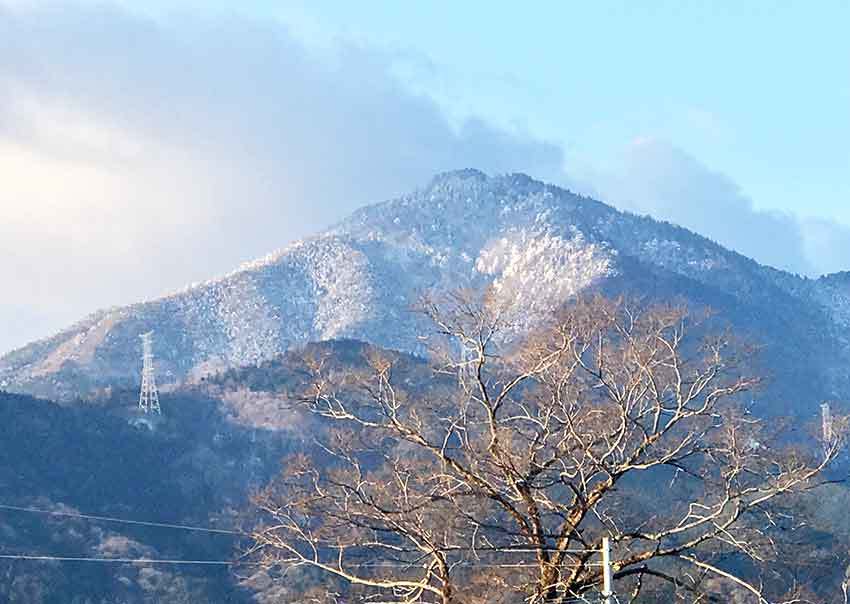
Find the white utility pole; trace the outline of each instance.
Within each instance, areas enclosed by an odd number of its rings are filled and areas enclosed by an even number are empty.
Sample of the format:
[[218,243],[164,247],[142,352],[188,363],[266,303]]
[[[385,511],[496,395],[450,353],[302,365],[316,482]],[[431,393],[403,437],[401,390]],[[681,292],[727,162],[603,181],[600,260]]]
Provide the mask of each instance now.
[[142,376],[139,403],[139,409],[146,413],[151,412],[161,414],[158,391],[156,384],[153,362],[152,339],[153,331],[151,331],[140,335],[143,347],[143,359]]
[[822,417],[822,437],[825,454],[828,454],[829,450],[833,443],[834,436],[833,427],[833,423],[830,406],[827,402],[821,405]]
[[829,403],[824,403],[821,405],[822,415],[822,434],[824,442],[829,443],[832,439],[832,420],[830,407]]
[[612,574],[610,554],[610,542],[608,537],[602,537],[602,554],[603,576],[603,589],[602,594],[604,598],[604,604],[614,604],[614,595],[612,583]]

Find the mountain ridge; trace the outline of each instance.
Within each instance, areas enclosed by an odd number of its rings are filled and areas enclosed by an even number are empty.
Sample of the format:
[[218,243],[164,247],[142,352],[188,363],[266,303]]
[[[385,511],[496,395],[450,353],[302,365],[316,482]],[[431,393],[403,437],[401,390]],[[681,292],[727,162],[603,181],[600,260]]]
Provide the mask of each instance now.
[[[765,266],[682,227],[618,210],[601,202],[520,174],[489,176],[474,168],[438,174],[425,186],[409,194],[360,209],[323,232],[292,243],[220,277],[192,285],[154,300],[98,311],[53,336],[35,342],[0,357],[0,388],[67,400],[113,384],[131,385],[138,371],[138,332],[155,329],[159,372],[165,382],[192,380],[230,367],[256,364],[306,342],[336,338],[352,338],[415,353],[423,324],[406,310],[428,289],[492,286],[533,322],[555,306],[584,291],[599,287],[614,292],[632,289],[637,282],[656,283],[652,298],[682,297],[701,304],[722,298],[720,311],[761,318],[768,339],[777,338],[778,316],[795,317],[791,331],[807,331],[813,345],[848,359],[845,329],[850,323],[850,292],[839,276],[813,280]],[[839,378],[832,390],[843,389],[846,375]]]

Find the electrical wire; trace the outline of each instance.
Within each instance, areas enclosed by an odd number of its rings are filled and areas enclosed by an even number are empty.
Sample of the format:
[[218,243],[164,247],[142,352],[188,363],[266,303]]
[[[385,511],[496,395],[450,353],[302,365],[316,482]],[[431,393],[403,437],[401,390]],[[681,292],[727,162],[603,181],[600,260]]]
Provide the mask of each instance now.
[[[112,558],[61,556],[34,554],[0,554],[0,560],[46,561],[77,562],[139,564],[205,565],[231,566],[236,565],[262,565],[262,562],[231,560],[189,560],[142,558]],[[505,569],[538,568],[538,564],[532,563],[498,564],[490,563],[460,562],[460,565],[475,568],[500,568]],[[366,563],[345,565],[346,569],[363,568],[409,568],[416,565],[407,563],[393,562],[384,563]]]
[[[113,558],[35,554],[10,554],[0,554],[0,560],[17,561],[79,563],[120,564],[141,564],[187,566],[261,566],[263,562],[242,560],[194,560],[143,558]],[[243,531],[184,524],[147,521],[75,512],[68,512],[5,504],[0,504],[0,510],[65,518],[71,518],[112,523],[243,537],[251,535]],[[500,548],[453,547],[448,549],[452,551],[466,551],[499,554],[519,554],[538,553],[538,549],[525,546],[507,546]],[[459,562],[458,565],[470,568],[484,568],[514,570],[530,568],[537,569],[537,564],[528,562],[506,563],[488,563],[468,560]],[[383,568],[410,568],[416,564],[395,561],[345,565],[350,569]],[[546,551],[557,551],[568,554],[581,554],[594,553],[599,550],[585,549],[560,550],[556,548],[541,548]],[[580,604],[589,604],[597,602],[582,598],[577,598],[565,601]],[[586,566],[601,566],[601,563],[591,563]]]
[[[48,515],[56,517],[81,519],[131,525],[246,537],[251,535],[243,531],[183,524],[146,521],[74,512],[68,512],[5,504],[0,504],[0,510],[4,510],[23,513]],[[61,556],[33,554],[0,554],[0,559],[13,560],[106,563],[137,563],[185,565],[218,565],[259,564],[242,561],[222,560],[186,560],[135,558],[108,558]],[[487,547],[449,547],[446,551],[464,551],[496,554],[537,553],[539,549],[520,546],[506,546],[501,548]],[[464,561],[460,565],[478,568],[501,568],[505,569],[536,568],[536,563],[487,563]],[[411,567],[410,563],[385,562],[383,563],[355,564],[348,566],[352,568]],[[595,553],[597,550],[586,549],[562,550],[555,548],[541,548],[545,551],[558,551],[562,553],[575,554]],[[588,563],[587,566],[602,566],[597,563]]]
[[42,561],[75,562],[112,563],[131,564],[129,563],[150,564],[193,565],[220,566],[247,565],[257,565],[261,563],[257,562],[248,562],[228,560],[190,560],[168,559],[130,558],[109,558],[87,557],[58,556],[29,554],[0,554],[0,559],[11,560]]
[[[74,518],[123,524],[152,527],[230,535],[245,537],[251,537],[249,532],[192,525],[138,520],[80,513],[76,512],[67,512],[4,504],[0,504],[0,510],[5,510],[25,513],[49,515],[59,517]],[[469,546],[462,547],[456,546],[447,547],[444,551],[476,551],[484,553],[537,553],[538,551],[555,552],[578,555],[599,552],[595,549],[565,549],[545,547],[539,549],[525,545],[508,545],[500,547],[484,546],[475,547]]]
[[[0,554],[0,560],[26,561],[63,562],[96,563],[129,564],[191,565],[212,566],[257,566],[263,564],[259,562],[226,560],[186,560],[139,558],[109,558],[58,556],[26,554]],[[487,564],[468,564],[475,568],[537,568],[536,564],[515,564],[509,565]],[[348,568],[404,567],[410,565],[393,563],[391,564],[363,564],[346,566]],[[589,603],[593,601],[583,598],[574,598],[564,602]]]
[[221,534],[244,536],[249,536],[249,534],[241,531],[189,525],[127,519],[105,516],[49,510],[27,507],[0,504],[0,509],[5,510],[36,514],[41,514],[62,517],[77,518],[91,520],[161,528]]

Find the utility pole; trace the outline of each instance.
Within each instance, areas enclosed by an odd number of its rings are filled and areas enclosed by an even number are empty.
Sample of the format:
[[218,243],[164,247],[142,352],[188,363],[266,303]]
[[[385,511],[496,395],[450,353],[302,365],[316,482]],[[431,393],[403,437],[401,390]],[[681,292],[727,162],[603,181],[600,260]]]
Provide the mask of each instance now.
[[602,537],[602,554],[603,576],[603,589],[602,593],[604,604],[615,604],[612,582],[612,572],[610,556],[610,542],[608,537]]
[[161,414],[158,391],[156,384],[153,362],[152,339],[153,331],[151,331],[140,335],[143,347],[143,361],[141,385],[139,400],[139,409],[146,413],[154,413]]
[[821,404],[822,418],[822,437],[825,454],[828,455],[829,450],[833,443],[834,436],[833,429],[833,422],[831,414],[830,405],[826,403]]

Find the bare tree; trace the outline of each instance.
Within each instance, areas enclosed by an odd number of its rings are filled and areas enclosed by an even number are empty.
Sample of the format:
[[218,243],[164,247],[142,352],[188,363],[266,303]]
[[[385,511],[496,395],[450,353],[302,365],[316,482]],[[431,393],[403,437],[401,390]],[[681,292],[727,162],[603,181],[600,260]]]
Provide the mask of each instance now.
[[290,458],[279,477],[255,499],[264,519],[255,531],[253,552],[271,567],[309,566],[350,585],[352,597],[384,602],[583,602],[599,591],[603,575],[598,559],[602,536],[611,537],[612,565],[620,602],[637,601],[652,589],[664,589],[689,602],[730,601],[718,592],[724,584],[747,602],[776,602],[783,590],[760,579],[762,569],[770,569],[777,529],[794,523],[787,513],[772,506],[785,495],[808,487],[839,451],[842,419],[825,451],[812,443],[794,447],[782,436],[780,423],[757,420],[741,406],[742,395],[760,385],[748,368],[749,351],[727,333],[717,334],[679,307],[652,307],[640,312],[621,302],[595,298],[575,303],[533,334],[518,334],[494,301],[455,293],[439,301],[427,300],[422,310],[434,323],[432,372],[426,376],[398,368],[404,357],[372,354],[364,367],[336,368],[326,357],[306,360],[310,388],[297,402],[328,421],[317,453]]

